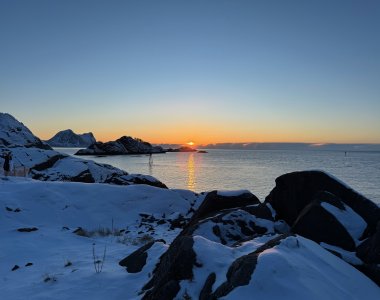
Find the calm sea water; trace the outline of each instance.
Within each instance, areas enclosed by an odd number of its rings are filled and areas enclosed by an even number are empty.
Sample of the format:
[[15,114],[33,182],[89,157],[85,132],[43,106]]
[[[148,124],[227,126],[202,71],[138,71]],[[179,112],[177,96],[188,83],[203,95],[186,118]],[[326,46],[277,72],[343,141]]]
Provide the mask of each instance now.
[[[247,189],[254,193],[260,200],[264,200],[274,186],[276,177],[288,172],[304,170],[323,170],[335,176],[356,190],[375,202],[380,204],[380,152],[348,152],[346,156],[344,152],[338,151],[311,151],[241,150],[208,150],[207,154],[195,153],[170,153],[153,155],[153,165],[149,165],[149,157],[145,155],[119,156],[110,156],[104,157],[88,156],[82,157],[101,163],[107,163],[131,173],[149,174],[157,178],[171,188],[191,189],[197,192],[208,191],[215,189],[231,190],[236,189]],[[57,148],[56,150],[72,155],[78,150],[70,148]]]

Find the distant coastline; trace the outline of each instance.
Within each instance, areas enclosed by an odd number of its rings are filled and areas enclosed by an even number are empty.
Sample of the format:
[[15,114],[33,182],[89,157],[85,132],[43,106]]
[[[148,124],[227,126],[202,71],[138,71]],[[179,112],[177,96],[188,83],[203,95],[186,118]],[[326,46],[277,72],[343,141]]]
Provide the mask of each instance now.
[[[241,150],[320,150],[343,151],[380,151],[380,144],[348,144],[328,143],[324,144],[310,143],[215,143],[217,144],[198,145],[197,148],[200,149],[218,149]],[[168,144],[161,144],[162,148]],[[179,145],[169,145],[174,147]]]

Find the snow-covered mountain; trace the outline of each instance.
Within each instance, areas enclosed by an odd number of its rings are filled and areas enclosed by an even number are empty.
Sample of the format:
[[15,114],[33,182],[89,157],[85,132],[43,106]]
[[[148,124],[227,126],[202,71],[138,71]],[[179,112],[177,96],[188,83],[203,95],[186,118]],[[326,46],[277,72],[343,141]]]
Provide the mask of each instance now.
[[67,129],[59,132],[56,134],[50,139],[46,141],[50,146],[55,147],[87,147],[91,145],[96,142],[96,140],[92,132],[87,133],[79,134],[74,133],[71,129]]
[[51,149],[51,147],[44,143],[29,130],[26,126],[11,115],[7,113],[0,113],[0,147],[12,147],[16,146],[35,147],[43,149]]

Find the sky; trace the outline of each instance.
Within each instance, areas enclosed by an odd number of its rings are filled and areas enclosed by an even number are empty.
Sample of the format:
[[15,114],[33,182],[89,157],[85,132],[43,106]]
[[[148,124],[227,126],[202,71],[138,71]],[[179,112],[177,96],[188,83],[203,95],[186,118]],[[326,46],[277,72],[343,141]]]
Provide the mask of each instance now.
[[380,0],[324,0],[314,1],[294,0],[262,1],[246,0],[173,1],[55,0],[0,0],[0,111],[10,113],[25,124],[40,138],[47,139],[59,131],[70,128],[79,133],[92,131],[98,140],[107,141],[126,135],[138,137],[153,143],[185,143],[193,140],[196,144],[234,142],[380,143]]

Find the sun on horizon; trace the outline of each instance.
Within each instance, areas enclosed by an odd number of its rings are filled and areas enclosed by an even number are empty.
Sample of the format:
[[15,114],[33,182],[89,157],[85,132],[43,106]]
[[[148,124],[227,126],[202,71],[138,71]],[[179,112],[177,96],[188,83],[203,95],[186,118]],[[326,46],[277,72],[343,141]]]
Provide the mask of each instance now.
[[192,141],[185,143],[190,146],[194,146],[196,144]]

